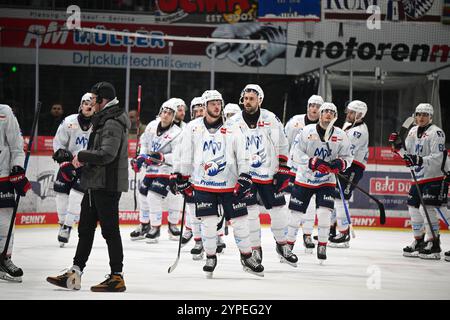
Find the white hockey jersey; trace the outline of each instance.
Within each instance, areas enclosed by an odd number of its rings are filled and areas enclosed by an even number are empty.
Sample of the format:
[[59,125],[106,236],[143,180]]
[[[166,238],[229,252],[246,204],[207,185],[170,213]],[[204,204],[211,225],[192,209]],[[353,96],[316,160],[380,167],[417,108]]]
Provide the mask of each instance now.
[[354,158],[353,163],[365,169],[368,160],[369,152],[368,146],[369,142],[369,134],[367,126],[365,123],[356,124],[355,126],[351,127],[351,123],[346,122],[343,127],[344,131],[346,132],[350,142],[350,150]]
[[214,133],[210,133],[204,123],[204,118],[198,118],[188,123],[184,132],[181,144],[181,162],[180,169],[182,176],[190,176],[194,189],[211,192],[232,192],[240,174],[249,172],[249,160],[245,149],[244,138],[241,132],[223,126]]
[[417,132],[419,127],[415,126],[411,128],[405,140],[406,151],[408,154],[412,154],[420,156],[423,158],[423,166],[415,166],[414,169],[418,182],[423,183],[442,179],[443,175],[441,168],[443,161],[443,152],[446,151],[445,144],[445,133],[436,125],[432,124],[422,135],[419,139]]
[[84,131],[81,128],[78,119],[78,114],[73,114],[66,117],[59,126],[57,131],[53,140],[53,149],[55,153],[59,149],[63,149],[67,150],[72,153],[73,156],[77,155],[79,151],[84,150],[87,148],[89,137],[92,131],[92,125],[88,130]]
[[290,154],[290,160],[287,164],[297,168],[295,182],[296,185],[313,188],[324,186],[328,186],[335,187],[336,183],[335,174],[323,174],[318,171],[312,171],[308,166],[310,158],[317,157],[325,161],[330,162],[335,159],[339,158],[345,161],[346,165],[345,169],[349,167],[353,159],[350,149],[350,143],[346,133],[341,129],[336,126],[328,142],[330,150],[328,148],[326,142],[322,142],[317,131],[317,124],[310,124],[303,128],[295,138]]
[[18,122],[11,109],[8,105],[0,104],[0,178],[7,177],[10,173],[13,166],[24,166],[25,155],[23,150],[24,146],[23,138],[19,126]]
[[[176,154],[176,150],[181,139],[181,129],[177,125],[173,125],[166,131],[159,136],[157,135],[157,131],[160,121],[159,117],[148,124],[144,132],[140,138],[140,154],[147,154],[151,152],[161,152],[164,156],[164,162],[173,165],[174,163],[174,154]],[[147,165],[146,174],[145,176],[149,178],[161,177],[168,178],[173,171],[171,166],[163,164],[164,165]]]
[[285,127],[285,131],[288,141],[290,147],[291,147],[297,134],[298,134],[300,130],[306,126],[306,114],[299,114],[301,115],[296,115],[291,118],[287,123]]
[[228,120],[229,128],[234,131],[240,131],[244,136],[243,140],[250,159],[250,174],[254,182],[265,184],[272,183],[273,177],[277,170],[279,165],[279,158],[287,160],[289,155],[289,150],[288,141],[284,132],[284,129],[282,124],[275,114],[265,109],[260,109],[261,113],[257,123],[257,127],[253,129],[249,128],[243,117],[242,112],[238,113]]

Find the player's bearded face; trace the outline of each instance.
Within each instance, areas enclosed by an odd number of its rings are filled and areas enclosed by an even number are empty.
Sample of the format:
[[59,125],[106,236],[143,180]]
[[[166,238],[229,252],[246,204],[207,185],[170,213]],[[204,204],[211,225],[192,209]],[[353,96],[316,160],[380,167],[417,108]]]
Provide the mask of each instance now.
[[208,115],[212,118],[217,119],[221,116],[222,106],[222,102],[219,100],[211,100],[213,101],[208,101],[206,111]]
[[320,120],[322,127],[327,127],[331,121],[332,120],[333,120],[335,116],[335,112],[331,110],[323,110],[321,114],[320,115]]
[[205,113],[205,108],[202,106],[198,106],[200,107],[195,107],[193,111],[194,114],[194,118],[203,117]]
[[256,113],[259,107],[259,100],[258,95],[254,92],[246,92],[243,97],[243,106],[246,113],[252,114]]
[[355,121],[356,117],[356,112],[350,110],[348,111],[347,112],[346,116],[346,120],[347,122],[351,122],[353,123]]
[[185,117],[185,106],[181,106],[181,105],[177,108],[176,119],[179,121],[183,121]]

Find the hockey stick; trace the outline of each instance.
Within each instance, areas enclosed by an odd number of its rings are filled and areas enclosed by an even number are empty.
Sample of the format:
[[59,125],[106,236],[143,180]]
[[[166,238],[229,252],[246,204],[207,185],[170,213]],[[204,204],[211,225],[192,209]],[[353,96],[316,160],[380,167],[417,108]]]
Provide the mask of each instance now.
[[435,207],[435,209],[440,216],[441,218],[447,226],[449,229],[450,227],[450,225],[448,221],[443,213],[440,209],[441,208]]
[[[335,176],[337,183],[340,196],[343,202],[344,209],[348,223],[349,223],[349,229],[353,238],[355,238],[355,233],[352,226],[351,218],[346,201],[345,200],[344,194],[339,180],[339,178],[336,173]],[[331,156],[331,149],[329,145],[329,140],[331,137],[333,131],[333,126],[337,119],[337,117],[335,117],[328,125],[324,135],[324,140],[325,140],[328,151],[328,152]]]
[[[37,104],[37,110],[34,117],[30,136],[26,154],[24,162],[24,176],[27,170],[29,160],[31,153],[31,149],[33,145],[34,137],[42,104],[40,101]],[[12,232],[15,222],[15,220],[17,213],[20,199],[21,195],[17,194],[12,216],[11,219],[5,245],[3,251],[0,256],[3,261],[6,257],[9,245],[12,236]]]
[[[140,119],[141,99],[141,85],[139,85],[138,88],[138,105],[136,121],[137,128],[137,132],[136,139],[137,137],[136,146],[136,151],[135,156],[137,157],[139,154],[140,146],[139,146],[140,126]],[[137,172],[135,172],[134,175],[134,211],[136,211],[137,207],[137,197],[136,193],[137,179]]]
[[169,273],[173,272],[177,266],[180,259],[181,245],[182,241],[183,229],[185,216],[186,208],[186,196],[184,196],[181,221],[180,235],[178,249],[177,257],[174,263],[169,267],[168,272]]
[[[437,238],[432,226],[430,217],[425,205],[422,194],[413,168],[410,168],[410,172],[412,177],[419,197],[420,203],[423,208],[426,218],[427,222],[429,225],[430,231],[432,235],[433,239],[438,239]],[[403,123],[398,135],[401,140],[402,149],[406,150],[405,137],[408,133],[414,122],[414,120],[412,117],[408,117]],[[396,152],[403,158],[408,156],[400,150]],[[411,159],[408,160],[412,163]]]

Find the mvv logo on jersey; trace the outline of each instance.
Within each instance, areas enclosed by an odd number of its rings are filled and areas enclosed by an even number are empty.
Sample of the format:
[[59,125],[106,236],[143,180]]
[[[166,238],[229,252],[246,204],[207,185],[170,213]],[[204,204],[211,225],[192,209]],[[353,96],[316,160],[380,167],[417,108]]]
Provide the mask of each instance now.
[[257,150],[258,149],[259,149],[260,144],[262,144],[262,135],[254,136],[256,135],[246,136],[246,149],[248,150],[250,146],[255,145]]
[[54,196],[53,188],[52,188],[54,181],[54,172],[50,171],[45,171],[40,173],[37,177],[37,181],[31,181],[32,188],[33,192],[43,200],[47,197],[52,196]]
[[317,148],[314,153],[314,156],[316,156],[322,159],[324,159],[329,156],[331,156],[332,152],[333,151],[326,149],[328,148]]
[[215,156],[216,152],[221,150],[222,143],[221,142],[217,142],[212,140],[208,141],[205,141],[203,147],[203,151],[210,151],[210,149]]
[[79,137],[77,137],[75,143],[77,145],[82,145],[84,149],[87,146],[88,142],[88,138],[87,138],[83,136]]

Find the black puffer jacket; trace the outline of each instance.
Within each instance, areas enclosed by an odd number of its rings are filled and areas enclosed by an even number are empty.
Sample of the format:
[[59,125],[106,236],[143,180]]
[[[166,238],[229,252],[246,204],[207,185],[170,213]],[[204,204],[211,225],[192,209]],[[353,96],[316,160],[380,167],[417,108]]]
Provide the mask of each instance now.
[[82,172],[81,181],[81,187],[85,189],[102,190],[120,192],[127,192],[129,184],[128,179],[128,141],[127,137],[130,126],[130,121],[126,112],[118,104],[118,100],[114,99],[92,118],[93,130],[89,138],[88,149],[78,152],[78,160],[85,164]]

